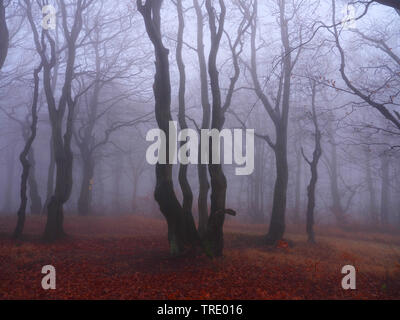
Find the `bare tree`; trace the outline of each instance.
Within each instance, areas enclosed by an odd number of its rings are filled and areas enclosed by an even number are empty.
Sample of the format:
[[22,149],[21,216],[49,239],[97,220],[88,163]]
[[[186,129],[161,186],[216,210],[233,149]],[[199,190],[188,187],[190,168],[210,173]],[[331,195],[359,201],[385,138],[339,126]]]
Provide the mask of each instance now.
[[[208,64],[208,68],[212,98],[211,129],[222,130],[225,123],[225,114],[231,106],[232,100],[240,73],[239,59],[243,49],[243,44],[244,36],[252,22],[253,15],[247,16],[244,11],[253,4],[251,0],[249,5],[241,0],[237,3],[242,12],[242,19],[238,26],[235,39],[231,39],[229,35],[225,30],[226,8],[224,0],[219,0],[220,12],[218,16],[211,0],[206,0],[205,4],[208,15],[211,43]],[[209,163],[208,167],[211,181],[211,205],[206,234],[206,247],[208,252],[215,256],[222,256],[223,250],[223,227],[225,218],[225,214],[236,215],[235,211],[226,208],[226,201],[227,181],[221,164],[212,164],[212,146],[210,143],[209,158]],[[222,37],[224,33],[226,34],[231,52],[234,72],[230,82],[224,102],[222,101],[222,97],[219,76],[219,71],[217,65],[217,59]]]
[[[1,107],[0,108],[7,116],[11,120],[18,124],[21,130],[22,136],[24,140],[25,144],[20,156],[24,159],[22,164],[23,168],[28,162],[29,168],[27,178],[28,183],[29,187],[29,196],[31,204],[30,210],[32,214],[40,214],[42,210],[42,203],[41,198],[39,194],[35,171],[35,158],[33,144],[34,136],[31,142],[32,129],[33,113],[37,114],[37,106],[35,106],[34,110],[30,109],[26,115],[24,120],[18,119],[14,113],[15,111],[13,108],[9,113],[5,108]],[[34,92],[34,101],[36,105],[39,103],[35,100],[36,95]],[[28,151],[25,156],[25,151],[26,147]],[[36,130],[35,128],[34,137],[36,134]],[[35,72],[35,78],[36,76],[36,70]],[[36,123],[35,126],[36,129]]]
[[[340,33],[338,29],[338,25],[336,23],[336,5],[334,0],[332,0],[332,8],[333,34],[335,41],[336,46],[340,54],[340,73],[342,78],[346,85],[354,94],[360,98],[369,105],[374,108],[380,113],[398,129],[400,129],[400,113],[395,110],[392,112],[388,107],[387,109],[387,104],[393,104],[393,101],[386,102],[384,103],[378,102],[372,97],[372,93],[367,93],[363,92],[363,90],[359,88],[351,81],[346,72],[346,59],[345,52],[340,42]],[[396,63],[400,65],[400,58],[394,54],[390,48],[386,45],[384,41],[375,41],[383,52],[385,52],[394,59]],[[398,1],[382,1],[390,5],[391,2],[393,3]],[[397,5],[399,8],[400,6],[398,3]]]
[[[86,56],[93,55],[93,71],[84,73],[79,80],[90,88],[83,96],[77,107],[77,114],[73,135],[79,150],[82,163],[82,178],[78,204],[78,211],[80,215],[87,215],[91,212],[92,186],[96,163],[100,155],[100,150],[107,145],[113,135],[120,129],[133,126],[148,121],[149,114],[141,116],[125,121],[114,119],[103,125],[102,121],[105,117],[116,118],[116,108],[125,103],[132,103],[128,100],[137,92],[130,87],[128,93],[124,91],[118,81],[130,75],[132,66],[138,63],[143,63],[143,57],[139,55],[125,59],[124,52],[129,50],[131,44],[123,34],[132,26],[124,17],[112,16],[101,7],[96,16],[91,16],[94,21],[93,25],[85,19],[84,28],[88,43],[85,47]],[[117,48],[111,52],[107,49],[108,45]],[[131,76],[136,76],[142,71],[138,71]]]
[[311,85],[312,95],[312,113],[311,117],[315,130],[314,135],[315,145],[312,160],[309,160],[302,149],[302,153],[305,160],[310,166],[311,173],[311,177],[310,182],[307,188],[308,200],[306,218],[306,230],[308,237],[308,241],[315,244],[315,236],[313,228],[314,224],[315,193],[315,191],[318,179],[318,164],[322,153],[321,140],[321,133],[319,128],[315,102],[316,98],[316,82],[312,81]]
[[27,137],[25,145],[23,150],[20,155],[20,161],[22,165],[23,169],[21,180],[20,193],[21,201],[20,206],[18,212],[18,219],[16,227],[14,231],[14,238],[20,238],[23,232],[26,214],[27,198],[27,183],[31,164],[27,157],[30,151],[30,149],[35,139],[37,131],[37,126],[38,118],[37,111],[38,107],[39,87],[39,74],[42,68],[41,64],[37,69],[34,70],[34,92],[31,113],[32,120],[31,125],[29,137]]
[[[260,82],[258,73],[257,50],[256,38],[257,34],[257,19],[254,18],[251,29],[251,60],[250,71],[254,86],[254,90],[272,121],[275,127],[275,143],[267,134],[263,138],[274,151],[276,160],[276,168],[277,172],[274,192],[274,196],[271,219],[269,230],[266,240],[267,244],[276,244],[283,237],[285,230],[285,216],[287,196],[288,174],[287,144],[288,121],[290,105],[291,80],[292,72],[301,51],[300,49],[294,59],[292,56],[292,48],[289,37],[289,21],[295,16],[294,12],[288,19],[287,15],[287,0],[278,0],[279,12],[279,19],[283,51],[282,56],[282,70],[279,82],[279,87],[275,101],[277,102],[273,105],[269,98],[263,90],[263,86]],[[255,15],[257,16],[258,5],[258,1],[255,1],[254,8]]]
[[[82,92],[73,97],[73,93],[72,84],[75,77],[75,63],[78,38],[82,29],[83,22],[82,18],[85,11],[93,2],[93,0],[78,0],[73,8],[67,7],[63,0],[59,1],[62,19],[62,27],[65,39],[67,51],[65,74],[62,93],[57,105],[51,83],[51,72],[56,63],[56,55],[55,42],[49,31],[43,29],[40,36],[32,15],[32,5],[29,0],[25,0],[29,22],[33,32],[36,49],[40,56],[43,67],[44,81],[44,87],[50,118],[56,166],[56,177],[54,193],[48,205],[48,214],[46,226],[44,234],[44,238],[49,241],[57,240],[65,235],[63,228],[63,206],[68,200],[71,194],[73,181],[72,174],[73,157],[71,146],[73,123],[75,107]],[[65,132],[63,132],[62,125],[66,111],[67,113]],[[71,14],[73,15],[72,28],[69,27],[69,18]],[[50,59],[46,53],[48,44],[50,47]]]
[[[209,100],[208,80],[206,59],[204,49],[204,39],[203,41],[204,33],[204,17],[202,8],[197,0],[193,0],[194,7],[196,12],[197,24],[197,53],[199,65],[200,78],[202,113],[202,120],[201,129],[210,129],[211,111],[211,106]],[[198,230],[201,237],[205,236],[208,219],[208,194],[210,187],[209,180],[208,182],[207,166],[199,161],[198,170],[199,185],[198,206],[198,213],[199,217]],[[199,144],[199,160],[201,157],[201,147]]]
[[[161,10],[162,0],[146,0],[144,5],[141,0],[137,0],[137,6],[139,11],[143,17],[147,33],[154,47],[156,61],[155,65],[156,69],[155,79],[153,88],[155,101],[155,114],[158,126],[162,130],[169,136],[169,122],[172,121],[171,110],[171,85],[169,65],[169,50],[164,47],[161,31]],[[156,163],[156,186],[154,194],[155,198],[159,205],[162,213],[167,220],[168,228],[168,236],[170,247],[170,251],[172,255],[178,255],[182,253],[188,241],[186,237],[185,222],[185,213],[175,194],[172,176],[172,166],[169,162],[169,151],[171,147],[167,138],[166,146],[167,164]]]
[[[179,82],[179,110],[178,117],[180,129],[184,130],[188,128],[186,120],[186,105],[185,101],[186,85],[186,78],[185,65],[183,59],[183,40],[185,26],[184,11],[182,4],[182,0],[176,0],[176,4],[178,16],[178,31],[176,53],[176,58],[180,77]],[[183,200],[182,207],[184,212],[185,232],[187,233],[186,237],[190,242],[194,242],[197,240],[190,237],[197,237],[197,232],[192,212],[193,200],[193,193],[187,177],[188,165],[184,164],[180,164],[178,176],[183,196]],[[183,141],[180,146],[182,146],[187,142]]]
[[[220,44],[223,33],[226,14],[226,8],[223,0],[219,0],[221,12],[217,20],[215,13],[215,9],[212,4],[211,0],[206,0],[206,8],[208,13],[211,38],[211,46],[208,65],[209,67],[209,73],[212,96],[212,112],[211,129],[222,130],[225,121],[222,108],[221,93],[219,79],[219,73],[217,67],[217,57]],[[211,160],[208,167],[211,180],[211,207],[210,216],[208,222],[207,233],[208,249],[212,255],[221,256],[223,248],[223,227],[225,216],[226,196],[227,182],[221,164],[211,164]],[[211,158],[211,146],[210,148],[210,160]],[[216,24],[218,20],[218,26]]]

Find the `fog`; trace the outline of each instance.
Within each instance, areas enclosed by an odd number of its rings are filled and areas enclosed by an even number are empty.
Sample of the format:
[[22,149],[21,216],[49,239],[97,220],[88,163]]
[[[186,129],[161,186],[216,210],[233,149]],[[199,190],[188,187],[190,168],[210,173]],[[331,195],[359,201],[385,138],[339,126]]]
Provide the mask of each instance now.
[[[270,225],[269,236],[274,237],[283,232],[281,225],[306,224],[310,195],[307,191],[311,177],[311,165],[318,135],[322,154],[314,166],[318,176],[315,188],[315,206],[313,218],[315,225],[362,226],[378,230],[400,225],[399,133],[400,31],[399,14],[393,8],[376,3],[347,5],[347,1],[335,1],[335,18],[331,1],[260,1],[255,15],[255,0],[225,1],[226,16],[221,27],[221,1],[210,1],[217,31],[223,27],[220,43],[211,32],[210,15],[203,0],[198,2],[202,15],[204,50],[198,48],[198,17],[192,0],[174,1],[164,0],[161,9],[161,40],[169,52],[172,120],[196,130],[200,128],[255,129],[254,173],[247,176],[236,176],[234,163],[222,165],[227,183],[225,208],[232,208],[237,217],[225,216],[231,221]],[[8,54],[0,73],[0,215],[16,215],[21,202],[20,194],[22,168],[19,158],[31,133],[34,71],[40,64],[37,111],[37,132],[27,157],[31,165],[27,182],[27,216],[51,214],[47,208],[52,198],[62,197],[61,206],[65,216],[97,216],[142,215],[163,220],[154,192],[157,181],[155,167],[146,161],[146,151],[152,143],[145,139],[150,129],[160,128],[168,113],[168,92],[159,96],[159,115],[155,113],[154,77],[157,65],[162,68],[161,57],[155,62],[155,49],[135,1],[88,0],[46,1],[56,9],[54,30],[36,1],[4,1],[9,37]],[[199,166],[191,164],[187,168],[188,184],[193,197],[189,209],[197,226],[199,219]],[[69,172],[60,170],[68,156],[68,134],[72,153],[71,191],[61,195],[62,183],[68,190]],[[176,164],[172,166],[173,189],[181,206],[184,201]],[[206,195],[208,216],[218,212],[209,196],[217,191],[218,179]],[[213,69],[210,54],[217,47],[216,66],[220,78],[213,82],[209,74]],[[184,21],[183,41],[179,41],[179,3],[183,6],[182,14]],[[204,122],[204,108],[209,105],[212,121]],[[199,57],[200,50],[208,72],[202,75]],[[157,8],[153,9],[151,25],[157,30]],[[49,108],[49,93],[53,94],[57,112]],[[76,32],[74,25],[79,15],[83,18],[80,30]],[[53,141],[62,138],[62,148]],[[51,27],[47,30],[41,26],[43,21]],[[205,89],[201,79],[207,76]],[[286,158],[288,178],[285,183]],[[218,91],[221,101],[218,110]],[[222,114],[223,121],[215,121]]]

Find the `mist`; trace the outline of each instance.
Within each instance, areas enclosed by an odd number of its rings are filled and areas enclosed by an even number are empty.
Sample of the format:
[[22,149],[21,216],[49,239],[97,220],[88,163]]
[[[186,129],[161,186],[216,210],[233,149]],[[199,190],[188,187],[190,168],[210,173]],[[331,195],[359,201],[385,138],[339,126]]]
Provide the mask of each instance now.
[[[125,230],[123,221],[148,221],[156,224],[166,252],[178,257],[194,247],[212,257],[222,257],[233,233],[257,232],[261,246],[295,246],[301,234],[305,243],[317,245],[327,232],[398,237],[400,225],[400,143],[400,9],[394,1],[349,2],[345,1],[251,0],[163,0],[132,1],[90,0],[25,1],[1,0],[0,9],[5,13],[1,20],[0,101],[0,216],[2,236],[28,241],[33,237],[52,243],[71,237],[92,237],[92,233],[74,226],[97,226],[98,221],[106,221],[107,230]],[[216,136],[204,138],[204,142],[221,142],[217,145],[203,144],[202,130],[215,130]],[[178,125],[175,140],[168,139],[172,122]],[[212,162],[214,151],[218,153],[219,163]],[[165,132],[156,138],[153,130]]]

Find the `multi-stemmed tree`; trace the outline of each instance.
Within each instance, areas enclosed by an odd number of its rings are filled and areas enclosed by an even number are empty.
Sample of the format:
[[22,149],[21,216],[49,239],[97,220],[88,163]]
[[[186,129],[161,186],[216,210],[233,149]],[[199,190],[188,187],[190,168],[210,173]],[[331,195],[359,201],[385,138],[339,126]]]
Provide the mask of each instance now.
[[[61,16],[62,29],[65,42],[66,52],[66,63],[61,95],[57,103],[51,82],[52,76],[52,71],[56,63],[56,53],[55,42],[50,30],[44,28],[39,32],[32,13],[32,4],[29,0],[25,0],[25,4],[28,18],[33,34],[35,46],[43,67],[43,83],[49,114],[52,133],[52,137],[56,167],[56,172],[55,189],[52,197],[48,205],[48,213],[46,226],[44,234],[44,238],[49,241],[54,241],[64,236],[63,221],[63,206],[68,200],[71,194],[73,181],[72,174],[73,156],[71,147],[74,113],[79,97],[83,94],[85,90],[74,94],[73,83],[76,76],[75,71],[75,66],[78,41],[83,25],[83,16],[94,0],[79,0],[72,5],[66,5],[63,0],[59,1]],[[45,5],[44,1],[39,4]]]

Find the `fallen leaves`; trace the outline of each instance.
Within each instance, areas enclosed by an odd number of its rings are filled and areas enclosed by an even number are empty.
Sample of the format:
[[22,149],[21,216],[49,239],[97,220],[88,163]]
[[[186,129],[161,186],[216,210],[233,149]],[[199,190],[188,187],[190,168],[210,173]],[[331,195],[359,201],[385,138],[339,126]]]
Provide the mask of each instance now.
[[[168,254],[165,225],[163,221],[138,217],[116,218],[66,218],[66,230],[74,235],[60,243],[48,245],[28,236],[30,240],[16,243],[3,235],[0,241],[0,299],[225,299],[326,299],[335,298],[382,299],[399,298],[400,284],[395,277],[390,278],[390,282],[383,282],[386,274],[369,271],[370,261],[380,261],[377,250],[385,247],[385,243],[375,245],[374,250],[370,249],[369,240],[360,240],[357,245],[363,244],[363,258],[353,252],[351,240],[341,240],[340,245],[335,237],[329,236],[311,248],[307,243],[304,235],[288,235],[297,238],[293,247],[286,241],[280,241],[275,249],[264,246],[259,226],[228,226],[225,235],[225,258],[212,260],[204,255],[171,259]],[[357,263],[358,292],[342,291],[340,284],[341,278],[340,267],[351,261]],[[47,264],[55,265],[57,272],[57,291],[45,291],[41,289],[41,267]],[[41,224],[34,220],[28,221],[27,230],[32,234],[39,234]],[[12,229],[12,222],[1,221],[2,232],[6,235],[5,228]],[[397,270],[397,260],[393,259],[393,268]],[[245,229],[247,233],[238,232]]]

